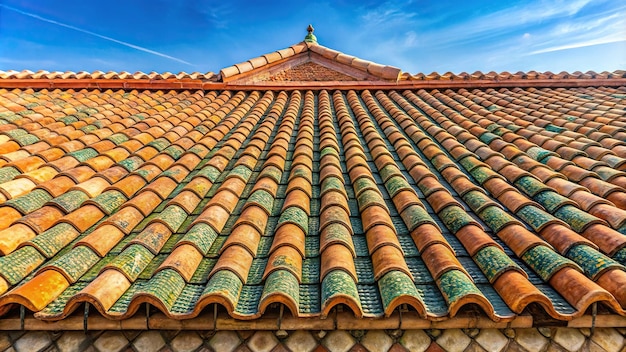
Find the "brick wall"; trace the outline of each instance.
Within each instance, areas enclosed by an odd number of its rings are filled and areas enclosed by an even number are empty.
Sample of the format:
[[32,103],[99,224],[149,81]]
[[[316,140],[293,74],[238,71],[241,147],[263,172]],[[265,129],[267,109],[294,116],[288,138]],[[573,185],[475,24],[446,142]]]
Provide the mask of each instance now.
[[219,351],[257,352],[300,351],[338,351],[367,352],[382,351],[405,352],[440,351],[481,352],[485,351],[552,352],[577,351],[626,352],[624,329],[596,328],[593,332],[589,329],[557,328],[534,328],[530,329],[489,329],[399,330],[308,331],[170,331],[163,330],[141,331],[64,331],[55,332],[33,331],[0,331],[0,351],[47,351],[90,351],[95,352],[118,351]]
[[311,62],[307,62],[278,73],[268,78],[267,81],[353,81],[357,79],[337,71],[335,71],[321,65]]

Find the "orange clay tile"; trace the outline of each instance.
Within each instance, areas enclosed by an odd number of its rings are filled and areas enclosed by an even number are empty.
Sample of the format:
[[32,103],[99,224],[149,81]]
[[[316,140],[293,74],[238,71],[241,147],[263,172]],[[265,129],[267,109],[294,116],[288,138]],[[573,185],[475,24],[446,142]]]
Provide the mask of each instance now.
[[271,252],[263,277],[265,279],[273,272],[279,270],[287,270],[297,278],[298,282],[302,282],[302,257],[298,251],[294,248],[289,246],[282,246]]
[[228,270],[234,273],[242,282],[246,282],[251,263],[252,263],[253,257],[248,250],[240,246],[229,246],[225,251],[221,253],[220,258],[209,275],[209,277],[213,276],[217,272],[221,270]]
[[177,271],[188,283],[198,266],[202,258],[202,254],[193,246],[184,244],[185,245],[178,246],[165,260],[157,270],[162,270],[166,268],[170,268]]
[[12,252],[21,244],[35,237],[36,233],[30,228],[22,224],[15,224],[1,231],[0,232],[0,254],[6,255]]
[[342,270],[349,274],[357,283],[358,279],[353,259],[352,252],[346,246],[339,244],[334,244],[325,248],[321,257],[321,266],[320,275],[323,280],[327,273],[333,270]]
[[88,247],[102,257],[108,253],[123,237],[124,233],[114,226],[105,224],[94,231],[79,241],[76,245],[77,246],[83,245]]
[[250,225],[246,224],[238,224],[233,230],[224,244],[221,250],[222,252],[232,245],[237,245],[242,247],[248,250],[252,256],[256,256],[256,254],[259,243],[261,237],[261,233],[254,227]]

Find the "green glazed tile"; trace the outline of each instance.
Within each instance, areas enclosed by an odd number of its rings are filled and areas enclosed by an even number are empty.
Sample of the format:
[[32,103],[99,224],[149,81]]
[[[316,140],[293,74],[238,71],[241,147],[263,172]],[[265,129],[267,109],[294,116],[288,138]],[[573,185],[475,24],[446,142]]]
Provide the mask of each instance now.
[[312,178],[312,174],[311,170],[306,167],[302,165],[296,165],[291,171],[289,180],[298,177],[306,178],[305,179],[310,181]]
[[285,223],[290,223],[294,224],[298,226],[303,230],[306,235],[308,235],[308,230],[309,226],[308,221],[308,216],[305,211],[297,207],[293,206],[285,209],[280,216],[278,223],[279,225]]
[[597,173],[600,177],[603,180],[608,181],[606,180],[611,180],[616,177],[623,175],[622,171],[616,170],[612,168],[608,167],[595,167],[593,171]]
[[412,232],[416,228],[424,223],[428,223],[437,226],[436,223],[423,207],[414,204],[407,207],[401,214],[401,216],[405,224],[408,229],[408,232]]
[[488,279],[491,284],[504,272],[508,270],[516,270],[523,274],[524,272],[514,261],[501,250],[494,246],[487,246],[478,251],[474,256],[473,259]]
[[117,133],[115,134],[110,136],[105,139],[112,141],[115,145],[119,145],[127,141],[128,141],[128,137],[122,133]]
[[541,230],[546,226],[551,223],[558,222],[556,218],[542,210],[532,205],[528,205],[523,207],[517,211],[516,215],[533,228],[535,232],[539,232]]
[[106,266],[109,268],[116,268],[125,273],[128,278],[132,281],[135,281],[139,275],[148,265],[154,256],[150,251],[143,246],[138,244],[133,244],[129,246]]
[[522,256],[521,259],[529,266],[547,283],[552,276],[552,275],[562,268],[568,266],[582,271],[574,262],[561,256],[546,246],[540,245],[527,250]]
[[91,148],[86,148],[79,150],[68,153],[66,154],[73,157],[80,162],[84,162],[88,160],[97,156],[98,156],[98,152],[95,149]]
[[519,224],[520,223],[502,209],[496,206],[488,206],[480,212],[479,217],[495,232],[499,231],[507,225],[515,223]]
[[[185,176],[185,172],[183,169],[179,168],[174,168],[165,171],[160,174],[159,176],[164,176],[168,177],[177,183],[181,183]],[[145,181],[150,181],[150,175],[152,174],[146,174],[141,176],[147,180]],[[139,169],[136,173],[140,171],[143,171]]]
[[409,184],[404,178],[403,176],[394,176],[385,182],[385,184],[386,188],[389,194],[392,198],[399,192],[403,190],[412,190],[412,188]]
[[416,298],[421,302],[423,302],[423,300],[416,288],[415,284],[410,277],[401,271],[393,270],[386,274],[378,280],[378,285],[383,305],[386,309],[392,302],[394,300],[402,296],[408,296]]
[[204,146],[200,144],[197,144],[187,150],[190,152],[196,155],[201,158],[202,158],[208,153],[208,149]]
[[557,156],[559,155],[555,153],[536,146],[528,149],[526,152],[529,156],[535,160],[540,161],[547,157],[553,156]]
[[313,257],[307,258],[303,261],[302,270],[302,284],[311,284],[318,285],[320,281],[320,256]]
[[324,240],[327,242],[341,242],[353,251],[354,251],[353,241],[352,240],[352,236],[349,230],[343,225],[339,223],[332,223],[326,227],[324,232],[326,237]]
[[34,135],[29,134],[25,134],[27,135],[24,135],[13,138],[20,146],[25,146],[33,144],[37,142],[39,142],[39,138]]
[[16,128],[18,129],[8,130],[3,132],[2,134],[6,135],[12,138],[14,138],[28,134],[29,133],[25,130],[20,128]]
[[469,224],[478,224],[464,209],[458,206],[453,205],[445,208],[438,213],[438,216],[449,230],[453,233],[455,233],[463,227]]
[[147,146],[149,146],[153,147],[159,151],[160,152],[162,151],[170,145],[170,143],[167,139],[163,138],[159,138],[157,139],[156,139],[147,144]]
[[246,282],[249,285],[259,285],[262,283],[264,271],[267,264],[268,260],[267,258],[256,258],[252,261]]
[[435,282],[431,275],[428,269],[422,259],[418,257],[405,257],[405,260],[410,271],[414,278],[415,284],[431,284]]
[[360,178],[355,181],[354,181],[353,185],[355,194],[358,195],[367,189],[378,190],[378,189],[375,183],[370,178],[366,177],[360,177]]
[[79,246],[74,248],[58,259],[57,259],[46,266],[55,267],[61,270],[65,273],[65,276],[71,278],[71,283],[77,282],[80,278],[85,273],[100,260],[99,256],[86,246]]
[[24,246],[5,256],[0,257],[0,274],[10,285],[14,285],[18,283],[40,265],[44,262],[45,258],[38,250],[30,246]]
[[206,284],[208,280],[209,274],[212,270],[217,262],[217,259],[203,258],[198,266],[198,267],[189,281],[190,284]]
[[221,171],[214,167],[210,165],[208,165],[204,167],[195,175],[204,177],[213,183],[218,179],[221,173]]
[[170,156],[175,160],[177,160],[181,157],[184,152],[184,151],[180,146],[172,145],[163,150],[163,154],[164,153]]
[[11,180],[18,175],[20,175],[20,173],[16,168],[8,166],[7,166],[0,168],[0,183],[3,183]]
[[606,270],[613,268],[621,270],[626,270],[623,265],[594,249],[586,245],[576,245],[567,251],[567,257],[575,262],[582,267],[586,275],[595,281],[599,275],[603,273]]
[[217,294],[225,296],[234,306],[236,306],[243,284],[236,274],[228,270],[219,270],[211,277],[202,294],[203,297],[212,294]]
[[176,232],[185,220],[187,216],[187,214],[183,208],[177,205],[169,205],[156,217],[161,220],[168,225],[172,232]]
[[149,294],[159,299],[165,306],[169,310],[170,310],[185,287],[185,282],[178,272],[172,269],[165,269],[160,271],[146,283],[141,287],[141,291],[136,292],[138,293]]
[[313,314],[321,312],[321,304],[320,299],[321,295],[320,288],[319,284],[301,284],[299,288],[300,297],[299,298],[299,312],[303,314]]
[[615,155],[611,155],[609,154],[602,157],[602,161],[606,162],[610,167],[618,168],[621,167],[624,160],[623,158]]
[[501,177],[497,173],[490,168],[486,166],[480,166],[473,169],[472,169],[470,173],[479,184],[483,184],[486,181],[492,178],[497,177]]
[[182,234],[172,234],[166,242],[161,249],[159,253],[162,254],[168,254],[172,252],[174,248],[174,247],[180,240],[184,235]]
[[494,134],[489,132],[484,132],[479,138],[483,143],[488,144],[494,140],[496,139],[500,139],[500,137]]
[[464,194],[462,198],[465,202],[472,210],[476,211],[482,208],[486,205],[491,203],[492,204],[494,203],[487,195],[477,190],[473,190]]
[[383,199],[377,191],[371,189],[367,189],[360,193],[358,197],[359,210],[362,211],[366,208],[371,205],[377,204],[386,208],[385,203]]
[[251,194],[246,203],[255,204],[265,209],[267,213],[271,215],[274,204],[274,197],[268,192],[264,190],[260,189]]
[[321,160],[324,156],[329,155],[333,155],[337,157],[337,159],[340,159],[339,154],[335,148],[331,147],[324,147],[320,152],[320,154],[319,159]]
[[137,281],[142,280],[147,280],[151,279],[160,265],[164,262],[167,257],[167,254],[159,254],[153,258],[139,275],[137,278]]
[[210,129],[203,125],[199,125],[195,127],[194,130],[196,130],[202,133],[203,135],[210,131]]
[[78,236],[79,232],[70,225],[66,223],[59,223],[31,240],[26,242],[36,248],[48,258],[53,256],[64,247]]
[[571,205],[567,205],[558,209],[554,214],[558,218],[566,222],[574,231],[578,233],[582,233],[586,228],[588,226],[595,223],[599,223],[603,224],[605,222],[598,218],[578,208]]
[[127,170],[127,171],[132,172],[141,166],[144,162],[139,156],[132,156],[132,157],[122,160],[117,164],[123,167]]
[[360,306],[361,304],[356,284],[351,276],[343,270],[332,270],[326,275],[322,281],[321,290],[321,300],[323,307],[330,303],[329,300],[337,296],[348,296],[354,299],[355,302]]
[[369,317],[379,317],[383,316],[384,312],[383,306],[379,292],[378,286],[375,284],[368,284],[364,285],[360,284],[357,284],[357,287],[361,305],[364,316]]
[[244,182],[248,182],[249,179],[253,171],[244,165],[239,165],[235,167],[229,172],[228,177],[236,176],[243,180]]
[[560,207],[566,204],[570,203],[571,205],[572,201],[556,192],[552,191],[545,191],[534,195],[533,199],[543,206],[549,213],[553,213]]
[[567,129],[550,124],[544,127],[547,131],[558,133],[562,133],[566,131],[567,131]]
[[63,194],[55,198],[48,202],[49,204],[52,203],[56,205],[60,208],[66,213],[72,212],[80,207],[82,203],[89,199],[89,196],[83,192],[78,190],[74,190]]
[[245,316],[249,316],[254,315],[258,313],[259,304],[258,304],[261,297],[263,291],[263,287],[259,285],[244,285],[241,291],[235,310],[237,313]]
[[613,259],[618,262],[622,264],[622,265],[626,265],[626,248],[622,248],[622,249],[618,251],[613,255]]
[[[299,284],[296,277],[288,271],[284,270],[278,270],[271,273],[266,279],[261,299],[261,301],[274,294],[281,294],[293,299],[297,307],[299,304]],[[297,311],[292,313],[297,314]]]
[[57,121],[60,121],[68,125],[72,123],[77,122],[78,120],[75,116],[69,115],[57,119]]
[[211,247],[218,236],[218,233],[209,225],[205,223],[197,223],[188,231],[185,234],[181,240],[182,241],[193,243],[196,248],[205,256],[206,256]]
[[441,172],[444,169],[448,167],[456,165],[453,162],[447,158],[439,157],[435,156],[430,160],[435,169]]
[[398,174],[399,171],[397,166],[395,165],[390,164],[386,165],[381,169],[379,171],[380,176],[383,182],[385,182],[391,177]]
[[96,203],[100,209],[108,215],[110,215],[114,212],[123,204],[127,201],[126,196],[122,193],[116,190],[108,190],[93,198],[90,202]]
[[518,179],[515,183],[516,187],[528,195],[528,196],[533,197],[537,194],[544,191],[549,190],[551,191],[552,189],[533,177],[529,176],[523,176]]
[[452,305],[460,299],[468,295],[475,295],[484,296],[471,280],[464,273],[459,270],[450,270],[441,275],[441,276],[438,280],[438,285],[445,300],[450,307]]
[[305,258],[309,258],[311,257],[318,256],[319,254],[319,248],[320,240],[319,236],[313,236],[315,235],[307,236],[305,239]]
[[14,208],[23,214],[27,214],[32,212],[40,208],[47,202],[53,198],[45,190],[41,189],[36,189],[22,196],[9,200],[3,204],[6,206],[9,206]]
[[259,175],[259,180],[263,177],[268,177],[276,181],[276,183],[281,183],[282,173],[282,171],[278,168],[275,166],[271,165],[269,166],[265,166]]
[[322,181],[320,194],[323,194],[328,191],[331,190],[336,190],[342,192],[340,193],[345,193],[343,180],[340,179],[336,177],[327,177]]
[[[213,244],[205,256],[211,258],[215,258],[219,257],[219,253],[228,236],[219,236],[214,240]],[[259,247],[257,250],[257,256],[259,256],[260,255],[261,245],[264,244],[264,238],[262,237],[260,242]],[[267,244],[267,252],[269,252],[269,249],[272,243],[268,243],[270,244]],[[268,242],[270,241],[265,241]]]

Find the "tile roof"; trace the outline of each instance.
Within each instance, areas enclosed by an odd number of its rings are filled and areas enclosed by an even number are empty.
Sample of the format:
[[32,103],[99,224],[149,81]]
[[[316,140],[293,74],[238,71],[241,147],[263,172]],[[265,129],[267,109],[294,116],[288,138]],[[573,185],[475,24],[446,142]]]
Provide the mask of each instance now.
[[600,313],[626,314],[626,87],[580,87],[562,88],[259,91],[173,90],[0,89],[0,315],[10,316],[22,305],[42,320],[62,320],[87,303],[109,319],[131,318],[145,304],[173,319],[189,319],[216,305],[236,319],[259,319],[281,307],[297,318],[325,318],[341,306],[358,318],[385,317],[404,310],[429,320],[443,320],[478,310],[494,321],[510,321],[518,316],[541,311],[554,319],[567,320],[581,316],[600,302]]
[[342,65],[355,70],[360,71],[380,80],[391,80],[395,81],[400,78],[401,70],[395,67],[387,65],[383,65],[358,58],[318,44],[315,42],[309,42],[303,41],[290,47],[260,56],[241,63],[224,68],[220,72],[220,77],[224,80],[271,66],[273,64],[282,62],[293,58],[298,55],[311,53],[316,54],[337,64]]

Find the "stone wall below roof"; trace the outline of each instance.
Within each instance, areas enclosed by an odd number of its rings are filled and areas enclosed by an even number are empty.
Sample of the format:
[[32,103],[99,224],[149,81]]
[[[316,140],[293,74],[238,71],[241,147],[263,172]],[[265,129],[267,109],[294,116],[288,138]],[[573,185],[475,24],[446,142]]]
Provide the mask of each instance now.
[[626,352],[625,328],[596,328],[593,332],[589,329],[557,328],[534,328],[529,329],[458,329],[436,330],[360,330],[346,331],[342,330],[313,332],[303,331],[174,331],[161,330],[141,331],[60,331],[0,331],[0,351],[6,352],[41,351],[91,351],[96,352],[115,351],[218,351],[258,352],[299,351],[355,351],[432,352],[438,351],[473,352],[486,351],[553,352],[573,351]]

